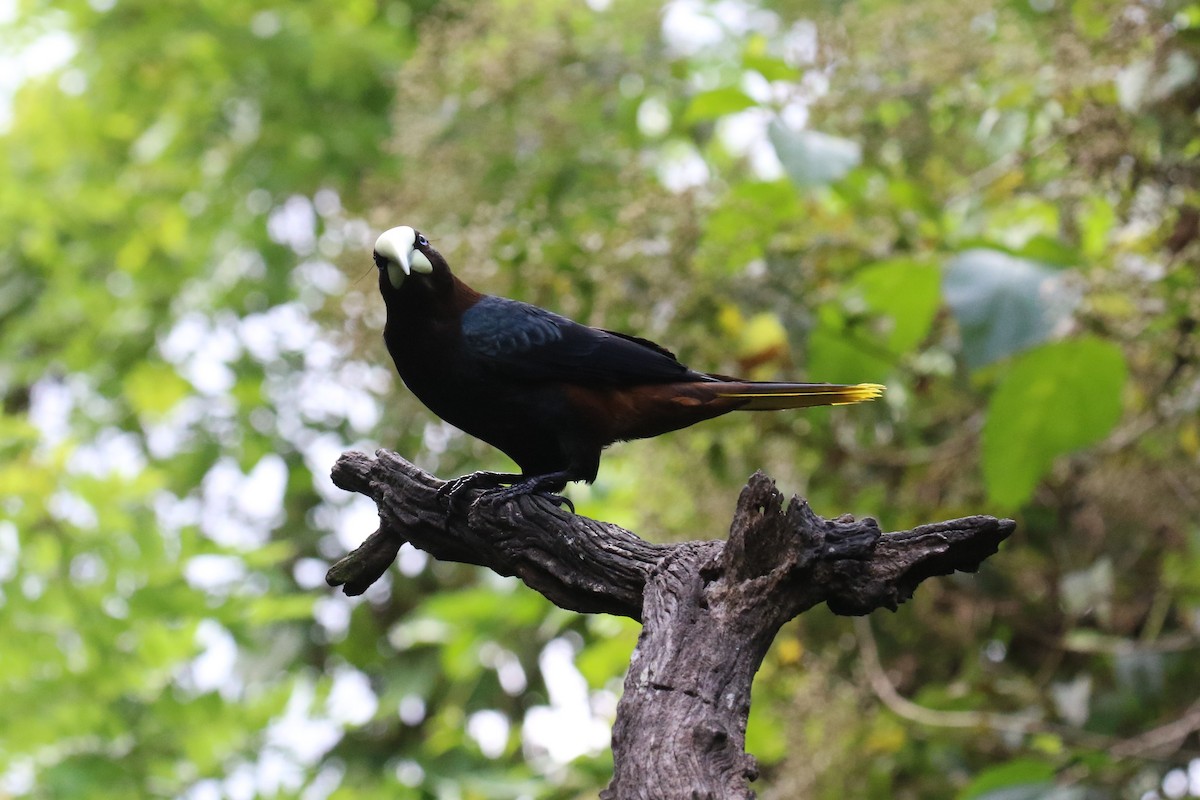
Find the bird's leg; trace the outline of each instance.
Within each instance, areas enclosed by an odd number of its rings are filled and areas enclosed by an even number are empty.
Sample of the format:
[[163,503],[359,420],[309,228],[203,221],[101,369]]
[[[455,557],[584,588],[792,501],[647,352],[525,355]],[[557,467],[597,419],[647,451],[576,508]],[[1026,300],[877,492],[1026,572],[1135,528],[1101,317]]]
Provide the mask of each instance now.
[[454,479],[445,483],[437,492],[438,498],[446,498],[452,508],[462,493],[474,489],[494,490],[505,484],[512,484],[521,480],[522,476],[517,474],[485,471],[477,471]]

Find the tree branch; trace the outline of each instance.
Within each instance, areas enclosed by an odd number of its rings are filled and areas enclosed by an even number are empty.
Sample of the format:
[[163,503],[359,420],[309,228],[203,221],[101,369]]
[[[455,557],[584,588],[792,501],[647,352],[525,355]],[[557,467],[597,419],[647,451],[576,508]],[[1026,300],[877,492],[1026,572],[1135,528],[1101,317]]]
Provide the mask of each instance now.
[[874,519],[823,519],[798,497],[786,505],[770,479],[757,472],[740,495],[728,540],[655,545],[615,525],[569,514],[542,498],[526,497],[507,503],[472,503],[477,493],[451,508],[438,492],[443,483],[393,453],[381,449],[374,459],[361,453],[344,453],[332,471],[336,486],[372,497],[380,511],[380,528],[365,543],[330,569],[327,582],[357,595],[380,577],[405,541],[439,559],[482,565],[502,575],[514,575],[564,609],[625,615],[644,622],[633,656],[613,731],[614,777],[603,798],[747,798],[758,766],[743,750],[752,679],[780,625],[823,601],[837,614],[862,615],[880,607],[894,609],[927,577],[977,569],[1015,529],[1013,521],[980,516],[923,525],[908,531],[882,533]]

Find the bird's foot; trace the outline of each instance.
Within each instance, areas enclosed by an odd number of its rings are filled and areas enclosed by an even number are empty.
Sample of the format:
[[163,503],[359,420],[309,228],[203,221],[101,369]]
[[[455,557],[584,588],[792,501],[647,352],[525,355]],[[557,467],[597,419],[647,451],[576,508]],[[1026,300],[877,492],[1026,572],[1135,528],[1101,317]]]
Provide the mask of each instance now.
[[465,494],[476,489],[483,489],[486,493],[490,493],[503,485],[520,480],[520,475],[482,471],[478,471],[454,479],[445,483],[438,489],[437,494],[439,500],[444,500],[449,508],[456,508]]
[[445,483],[437,492],[439,498],[444,499],[451,510],[461,509],[461,499],[474,490],[482,490],[472,503],[471,507],[481,504],[502,504],[526,495],[536,495],[547,499],[557,506],[568,508],[572,514],[576,514],[574,505],[568,498],[552,491],[563,487],[567,481],[566,473],[556,473],[527,477],[521,475],[481,471],[465,475]]
[[561,507],[565,506],[573,514],[577,513],[572,501],[563,495],[542,489],[532,488],[519,484],[506,488],[499,488],[485,492],[478,497],[473,505],[482,503],[495,504],[502,504],[523,496],[537,496],[548,500],[555,505]]

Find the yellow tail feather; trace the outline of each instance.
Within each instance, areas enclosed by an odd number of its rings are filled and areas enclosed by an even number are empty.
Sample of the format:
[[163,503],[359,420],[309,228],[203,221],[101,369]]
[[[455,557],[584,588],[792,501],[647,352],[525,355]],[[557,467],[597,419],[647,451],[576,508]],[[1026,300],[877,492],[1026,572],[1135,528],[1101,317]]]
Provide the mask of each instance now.
[[740,382],[731,384],[728,390],[716,392],[721,397],[744,398],[748,401],[740,410],[773,410],[830,405],[843,405],[873,400],[882,396],[886,386],[866,383],[853,385],[765,383]]

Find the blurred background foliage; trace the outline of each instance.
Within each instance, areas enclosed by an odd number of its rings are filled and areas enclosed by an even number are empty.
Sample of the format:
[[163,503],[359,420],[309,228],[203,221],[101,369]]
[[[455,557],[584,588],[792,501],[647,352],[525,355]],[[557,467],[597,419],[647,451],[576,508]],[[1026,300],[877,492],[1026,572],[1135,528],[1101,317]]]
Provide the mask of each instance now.
[[327,472],[342,449],[390,447],[443,476],[507,465],[503,456],[436,421],[398,385],[379,337],[383,314],[368,253],[376,232],[397,223],[419,226],[472,285],[662,341],[696,367],[717,372],[889,384],[886,401],[848,409],[726,418],[665,438],[613,448],[595,485],[570,490],[581,513],[622,523],[652,539],[721,537],[740,484],[759,467],[825,514],[872,514],[891,529],[975,512],[1016,516],[1020,529],[980,574],[930,582],[901,611],[854,622],[817,609],[783,630],[758,679],[749,736],[763,798],[1100,798],[1200,796],[1200,339],[1199,5],[1185,0],[852,0],[806,4],[792,0],[492,0],[475,3],[327,0],[272,6],[216,0],[180,5],[131,0],[18,0],[3,10],[0,223],[0,797],[589,798],[608,780],[607,734],[637,625],[561,612],[523,586],[409,550],[365,599],[347,600],[323,586],[325,568],[374,529],[373,509],[331,487]]

